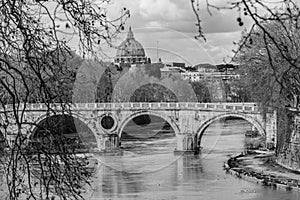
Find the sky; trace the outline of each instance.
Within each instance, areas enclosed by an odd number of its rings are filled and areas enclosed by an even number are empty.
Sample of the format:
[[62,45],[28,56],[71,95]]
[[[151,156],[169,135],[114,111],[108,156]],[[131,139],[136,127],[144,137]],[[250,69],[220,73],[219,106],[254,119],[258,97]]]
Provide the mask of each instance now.
[[[202,20],[202,24],[207,41],[193,39],[197,35],[196,18],[192,10],[190,0],[112,0],[112,2],[108,7],[108,13],[111,18],[119,16],[121,11],[124,7],[129,10],[131,15],[125,25],[124,33],[120,34],[115,42],[116,45],[120,44],[126,37],[129,26],[131,26],[134,33],[135,39],[141,43],[146,51],[146,55],[154,62],[161,58],[163,62],[185,62],[187,65],[192,66],[201,63],[219,64],[230,61],[230,57],[233,55],[232,50],[237,47],[232,42],[240,40],[242,30],[250,26],[250,21],[244,21],[246,26],[240,27],[236,20],[239,15],[237,11],[230,10],[212,11],[212,17],[208,12],[203,0],[199,0],[200,4],[200,8],[199,12]],[[212,0],[217,5],[221,5],[226,1],[222,0]],[[106,52],[113,57],[116,51],[111,49]]]

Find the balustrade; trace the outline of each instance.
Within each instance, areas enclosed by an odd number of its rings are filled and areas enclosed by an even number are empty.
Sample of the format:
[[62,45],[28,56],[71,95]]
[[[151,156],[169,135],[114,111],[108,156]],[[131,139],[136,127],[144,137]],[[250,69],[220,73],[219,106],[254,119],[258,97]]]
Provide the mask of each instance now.
[[[138,110],[142,109],[161,110],[173,109],[182,110],[204,110],[225,111],[233,111],[248,112],[259,111],[255,103],[205,103],[183,102],[176,103],[160,102],[151,103],[141,102],[136,102],[132,103],[128,102],[123,103],[84,103],[70,104],[65,107],[65,109],[78,110],[110,110],[123,109]],[[44,111],[49,109],[46,104],[26,104],[26,110],[31,111],[40,111],[38,110]],[[57,103],[55,104],[51,104],[50,108],[54,110],[62,110],[62,104]],[[6,111],[11,111],[15,108],[10,104],[5,106]],[[18,108],[20,112],[24,108],[24,104],[19,104]],[[0,112],[5,110],[0,108]]]

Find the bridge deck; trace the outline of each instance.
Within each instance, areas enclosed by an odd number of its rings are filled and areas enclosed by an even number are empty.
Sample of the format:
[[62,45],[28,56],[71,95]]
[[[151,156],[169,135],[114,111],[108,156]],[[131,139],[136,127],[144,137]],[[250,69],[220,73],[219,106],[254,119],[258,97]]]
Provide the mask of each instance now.
[[[151,103],[143,102],[126,102],[122,103],[87,103],[65,104],[58,104],[60,103],[53,104],[49,107],[45,104],[41,103],[37,104],[26,104],[25,111],[45,111],[50,109],[57,110],[62,110],[63,106],[67,110],[69,109],[73,111],[88,110],[142,110],[140,109],[147,110],[201,110],[224,111],[228,111],[251,112],[258,112],[258,106],[254,103],[206,103],[184,102],[173,103],[161,102],[155,102]],[[13,110],[13,105],[10,104],[5,106],[5,109],[0,107],[0,112],[8,112]],[[24,104],[20,104],[17,110],[24,110]]]

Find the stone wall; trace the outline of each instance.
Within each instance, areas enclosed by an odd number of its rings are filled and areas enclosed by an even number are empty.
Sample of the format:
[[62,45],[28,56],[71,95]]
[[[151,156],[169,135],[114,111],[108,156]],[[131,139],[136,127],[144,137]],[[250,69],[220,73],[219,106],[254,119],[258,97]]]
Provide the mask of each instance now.
[[[289,125],[291,127],[287,127],[288,132],[285,132],[285,135],[288,136],[283,144],[282,148],[279,150],[277,158],[277,163],[286,168],[296,171],[300,172],[300,111],[298,111],[294,110],[294,111],[290,110],[291,122],[290,120]],[[282,139],[285,137],[281,137]]]

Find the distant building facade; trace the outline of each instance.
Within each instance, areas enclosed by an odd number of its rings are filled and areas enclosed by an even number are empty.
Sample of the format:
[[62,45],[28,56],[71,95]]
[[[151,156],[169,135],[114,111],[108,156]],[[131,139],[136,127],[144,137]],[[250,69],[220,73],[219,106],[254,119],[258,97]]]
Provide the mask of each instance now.
[[177,63],[173,62],[171,63],[166,63],[162,64],[165,66],[162,68],[160,68],[161,74],[162,77],[179,76],[181,76],[182,73],[186,72],[185,65],[185,63]]
[[[175,64],[171,63],[166,63],[162,69],[161,67],[161,72],[164,77],[172,75],[176,76],[180,75],[183,79],[188,80],[192,82],[197,82],[202,80],[209,81],[229,81],[236,80],[240,78],[240,75],[235,71],[231,65],[221,67],[208,64],[200,64],[193,67],[186,67],[182,65],[179,66]],[[225,67],[231,68],[229,69],[225,69]]]

